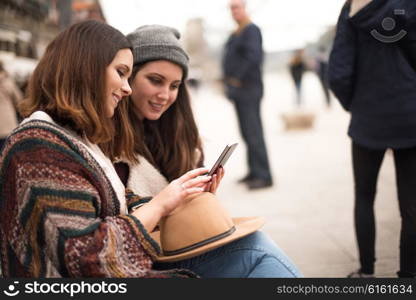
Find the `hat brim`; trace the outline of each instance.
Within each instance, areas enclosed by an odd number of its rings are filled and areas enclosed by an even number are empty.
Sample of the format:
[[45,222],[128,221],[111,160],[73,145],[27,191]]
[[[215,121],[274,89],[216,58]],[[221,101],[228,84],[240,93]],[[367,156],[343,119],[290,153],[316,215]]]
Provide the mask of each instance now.
[[[162,262],[173,262],[182,260],[194,257],[204,253],[222,246],[233,241],[248,235],[258,230],[264,225],[265,221],[262,217],[240,217],[238,218],[232,218],[236,229],[232,234],[224,238],[200,247],[180,254],[173,255],[167,256],[163,255],[156,257],[155,261]],[[156,231],[149,234],[160,246],[160,231]]]

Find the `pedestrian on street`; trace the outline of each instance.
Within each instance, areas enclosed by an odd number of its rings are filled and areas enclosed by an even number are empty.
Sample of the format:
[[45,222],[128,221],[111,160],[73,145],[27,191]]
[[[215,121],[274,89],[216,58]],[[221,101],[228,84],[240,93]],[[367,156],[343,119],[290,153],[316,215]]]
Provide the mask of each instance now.
[[248,174],[239,181],[246,184],[251,190],[269,187],[273,185],[261,118],[260,109],[261,100],[263,96],[263,89],[262,70],[263,58],[262,37],[260,28],[251,21],[246,9],[246,1],[242,0],[230,0],[230,6],[231,14],[238,27],[231,35],[225,45],[225,51],[223,59],[223,72],[226,95],[234,104],[237,114],[241,134],[246,145],[247,149]]
[[331,88],[345,110],[350,111],[351,117],[348,133],[352,140],[352,157],[354,181],[355,201],[354,215],[355,219],[355,229],[359,252],[360,268],[349,275],[349,277],[373,277],[375,270],[375,244],[376,232],[374,208],[378,174],[387,149],[393,149],[399,205],[401,220],[400,247],[400,268],[397,273],[399,277],[416,277],[416,116],[416,71],[412,68],[411,61],[404,50],[409,43],[414,45],[416,34],[414,23],[416,16],[416,1],[378,0],[348,0],[340,13],[335,41],[329,64],[329,78]]
[[302,104],[302,82],[303,76],[306,70],[306,65],[304,59],[304,51],[303,49],[299,49],[294,52],[294,53],[289,63],[289,68],[292,79],[295,86],[296,96],[296,104],[299,108]]
[[[158,25],[146,25],[138,28],[127,36],[133,46],[134,64],[131,80],[132,93],[129,100],[120,105],[116,112],[116,128],[124,123],[131,124],[134,138],[134,147],[128,148],[117,147],[108,151],[113,152],[110,156],[122,158],[115,165],[122,180],[127,188],[142,198],[155,196],[173,180],[179,172],[185,172],[203,163],[202,149],[198,130],[195,123],[186,84],[189,67],[189,58],[180,43],[180,34],[175,28]],[[299,277],[300,273],[284,252],[266,234],[256,231],[239,239],[193,257],[171,262],[154,263],[154,267],[161,270],[182,268],[189,269],[204,278],[219,278],[232,277],[236,278],[255,277]],[[215,193],[225,172],[221,168],[218,174],[214,174],[210,182],[205,185],[205,191]],[[113,145],[124,145],[125,136],[117,134]],[[127,121],[123,116],[128,116]]]

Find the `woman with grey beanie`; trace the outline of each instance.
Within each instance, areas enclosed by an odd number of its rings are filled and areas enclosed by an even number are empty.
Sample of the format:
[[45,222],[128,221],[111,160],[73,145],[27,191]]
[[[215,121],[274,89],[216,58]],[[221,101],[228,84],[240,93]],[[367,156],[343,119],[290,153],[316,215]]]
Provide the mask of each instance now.
[[[171,181],[188,171],[202,165],[203,157],[201,142],[190,104],[190,99],[185,82],[187,76],[189,57],[180,44],[180,34],[176,29],[158,25],[141,26],[127,36],[133,46],[134,64],[131,79],[132,93],[129,100],[120,107],[115,119],[118,127],[128,121],[133,128],[134,146],[130,149],[122,149],[124,135],[117,136],[108,152],[111,157],[123,157],[123,161],[115,164],[118,173],[126,186],[141,197],[153,197]],[[258,231],[198,256],[177,262],[161,263],[154,263],[154,268],[162,270],[181,268],[189,269],[202,277],[297,277],[301,274],[290,260],[268,236]],[[205,190],[214,194],[225,172],[222,168],[217,174],[213,176],[210,183],[205,185]],[[128,120],[122,118],[128,115]]]

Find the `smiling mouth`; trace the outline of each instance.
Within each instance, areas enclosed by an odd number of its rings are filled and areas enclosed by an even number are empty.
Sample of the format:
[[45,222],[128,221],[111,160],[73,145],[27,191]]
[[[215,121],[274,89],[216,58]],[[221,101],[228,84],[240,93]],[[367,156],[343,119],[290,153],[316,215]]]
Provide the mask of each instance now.
[[164,107],[164,104],[157,103],[153,102],[149,102],[151,108],[156,111],[158,112],[162,111],[163,107]]
[[116,107],[121,100],[121,97],[115,94],[113,94],[113,100]]

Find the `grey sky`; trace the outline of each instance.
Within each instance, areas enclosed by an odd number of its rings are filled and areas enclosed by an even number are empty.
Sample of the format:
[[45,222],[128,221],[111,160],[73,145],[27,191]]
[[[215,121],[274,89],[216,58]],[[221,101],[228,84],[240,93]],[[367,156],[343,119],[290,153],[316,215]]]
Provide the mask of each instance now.
[[[161,24],[176,27],[182,32],[188,19],[198,17],[203,18],[207,39],[211,47],[219,47],[229,33],[235,26],[231,18],[228,8],[228,0],[142,0],[100,0],[105,15],[109,24],[119,29],[124,33],[128,33],[138,27],[145,24]],[[253,21],[259,25],[263,31],[265,51],[285,50],[304,46],[308,42],[315,41],[320,34],[330,25],[335,25],[340,10],[345,0],[249,0],[248,5]]]

